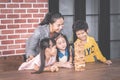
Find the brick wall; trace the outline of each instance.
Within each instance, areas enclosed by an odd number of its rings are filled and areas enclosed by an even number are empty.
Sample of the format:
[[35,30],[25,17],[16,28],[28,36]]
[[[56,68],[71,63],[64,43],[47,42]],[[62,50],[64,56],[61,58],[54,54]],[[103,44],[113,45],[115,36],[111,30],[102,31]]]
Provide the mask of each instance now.
[[45,15],[48,11],[48,0],[0,0],[0,56],[4,56],[15,55],[23,54],[25,53],[25,49],[26,43],[25,45],[26,40],[33,32],[44,17]]

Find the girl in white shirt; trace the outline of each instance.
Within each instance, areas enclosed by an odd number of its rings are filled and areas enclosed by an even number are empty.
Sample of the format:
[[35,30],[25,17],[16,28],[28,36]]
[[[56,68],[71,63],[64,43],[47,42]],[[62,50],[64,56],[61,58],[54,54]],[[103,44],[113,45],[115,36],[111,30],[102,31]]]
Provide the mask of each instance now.
[[18,70],[30,70],[31,69],[37,71],[34,73],[40,73],[44,71],[50,71],[55,72],[53,71],[58,71],[58,67],[55,65],[54,65],[56,61],[56,57],[57,53],[56,47],[55,43],[56,44],[54,40],[50,38],[45,38],[41,40],[40,45],[40,52],[36,57],[31,60],[27,62],[22,63]]

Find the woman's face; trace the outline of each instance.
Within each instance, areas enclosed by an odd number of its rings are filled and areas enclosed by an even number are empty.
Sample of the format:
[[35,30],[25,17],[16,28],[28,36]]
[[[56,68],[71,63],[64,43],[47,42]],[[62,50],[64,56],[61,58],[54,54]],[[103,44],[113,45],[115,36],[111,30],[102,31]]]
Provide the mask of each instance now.
[[64,21],[63,18],[61,18],[57,19],[53,24],[50,24],[51,31],[49,32],[58,32],[58,33],[62,30],[64,25]]
[[65,38],[61,37],[59,37],[56,41],[56,47],[60,50],[64,51],[66,49],[67,45]]

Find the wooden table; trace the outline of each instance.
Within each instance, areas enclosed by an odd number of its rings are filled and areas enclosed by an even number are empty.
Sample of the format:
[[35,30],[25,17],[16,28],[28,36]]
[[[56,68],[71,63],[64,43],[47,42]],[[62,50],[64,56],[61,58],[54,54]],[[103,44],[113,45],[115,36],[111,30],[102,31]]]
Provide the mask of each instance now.
[[74,69],[70,69],[60,68],[61,69],[57,72],[44,72],[40,74],[31,74],[32,71],[16,71],[18,70],[6,71],[0,72],[0,80],[120,80],[120,59],[111,60],[113,61],[113,64],[112,65],[108,65],[101,63],[97,62],[99,63],[87,63],[86,66],[86,70],[81,72],[75,72]]

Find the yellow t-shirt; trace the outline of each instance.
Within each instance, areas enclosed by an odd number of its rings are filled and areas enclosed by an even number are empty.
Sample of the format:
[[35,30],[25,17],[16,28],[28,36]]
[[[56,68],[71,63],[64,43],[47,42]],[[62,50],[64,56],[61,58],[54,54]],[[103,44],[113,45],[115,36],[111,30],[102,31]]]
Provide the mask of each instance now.
[[[84,47],[85,49],[85,62],[96,62],[94,61],[98,60],[102,62],[105,62],[106,60],[106,59],[102,54],[94,38],[89,36],[87,38],[87,42]],[[81,40],[78,39],[74,42],[78,42]]]

